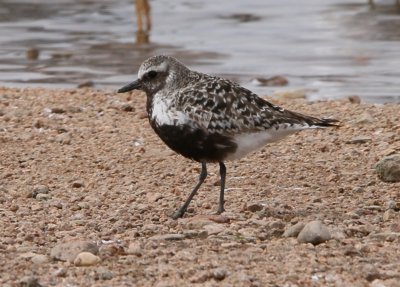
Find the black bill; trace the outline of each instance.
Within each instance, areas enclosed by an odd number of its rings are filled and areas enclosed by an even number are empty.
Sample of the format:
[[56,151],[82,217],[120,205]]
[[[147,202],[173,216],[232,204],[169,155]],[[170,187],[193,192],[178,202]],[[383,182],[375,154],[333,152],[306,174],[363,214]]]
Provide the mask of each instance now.
[[140,90],[141,88],[141,83],[139,79],[138,79],[124,86],[117,91],[118,93],[122,93],[134,90]]

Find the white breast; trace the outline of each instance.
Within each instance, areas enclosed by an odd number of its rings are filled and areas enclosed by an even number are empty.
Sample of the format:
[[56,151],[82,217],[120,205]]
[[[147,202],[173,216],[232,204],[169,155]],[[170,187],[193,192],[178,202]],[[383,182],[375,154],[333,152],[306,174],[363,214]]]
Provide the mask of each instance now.
[[172,125],[185,124],[188,120],[186,115],[182,112],[177,110],[172,104],[172,99],[168,99],[157,94],[153,98],[153,106],[152,110],[151,119],[155,120],[158,125]]

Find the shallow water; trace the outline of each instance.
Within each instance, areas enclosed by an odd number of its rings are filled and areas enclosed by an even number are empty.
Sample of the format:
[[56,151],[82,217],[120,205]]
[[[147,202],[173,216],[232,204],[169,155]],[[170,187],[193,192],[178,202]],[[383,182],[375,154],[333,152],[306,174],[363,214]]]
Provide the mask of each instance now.
[[[276,91],[307,88],[308,99],[328,99],[359,95],[364,101],[377,102],[400,102],[400,9],[394,5],[394,0],[378,0],[374,9],[367,5],[368,1],[320,0],[297,1],[293,0],[216,1],[204,0],[150,1],[152,26],[149,33],[137,33],[136,15],[133,0],[60,0],[56,1],[0,0],[0,84],[10,86],[75,87],[84,81],[93,81],[96,88],[108,88],[115,89],[134,79],[140,62],[151,55],[163,53],[173,55],[196,70],[230,78],[263,95],[272,94]],[[290,85],[283,87],[257,87],[252,80],[256,77],[266,78],[280,74],[288,79]],[[26,54],[32,47],[39,51],[38,60],[28,60]]]

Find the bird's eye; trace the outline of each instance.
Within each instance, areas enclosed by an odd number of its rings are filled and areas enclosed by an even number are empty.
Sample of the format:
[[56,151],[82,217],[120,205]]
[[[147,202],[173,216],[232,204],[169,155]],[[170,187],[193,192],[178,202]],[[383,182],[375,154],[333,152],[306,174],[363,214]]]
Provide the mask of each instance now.
[[155,71],[153,70],[148,72],[148,76],[150,79],[154,79],[157,75],[158,73]]

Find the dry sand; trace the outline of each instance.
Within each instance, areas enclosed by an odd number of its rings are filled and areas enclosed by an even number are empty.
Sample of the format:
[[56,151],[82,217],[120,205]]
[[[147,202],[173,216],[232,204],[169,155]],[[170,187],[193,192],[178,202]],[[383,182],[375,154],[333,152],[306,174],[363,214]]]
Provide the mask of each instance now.
[[[124,95],[87,89],[71,90],[23,89],[0,88],[0,286],[400,286],[400,183],[385,183],[377,178],[373,167],[383,156],[400,152],[400,105],[352,104],[346,100],[308,103],[301,101],[273,102],[290,109],[317,116],[331,116],[341,120],[342,126],[338,128],[305,131],[268,146],[240,161],[227,163],[228,174],[225,213],[221,216],[208,216],[216,210],[218,199],[218,170],[216,165],[209,165],[209,177],[193,201],[185,218],[175,221],[168,216],[182,203],[196,182],[201,166],[169,151],[151,130],[145,114],[145,96],[140,93]],[[329,229],[332,239],[321,244],[299,243],[296,238],[284,238],[282,233],[295,223],[318,219]],[[88,257],[88,266],[84,266],[85,254],[76,260],[62,261],[54,259],[71,255],[71,243],[93,240],[95,257]],[[66,249],[56,250],[63,242],[67,242]]]

